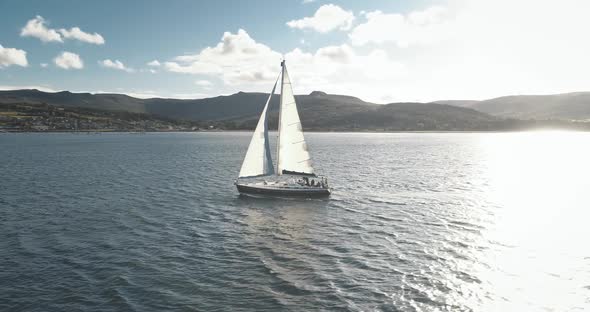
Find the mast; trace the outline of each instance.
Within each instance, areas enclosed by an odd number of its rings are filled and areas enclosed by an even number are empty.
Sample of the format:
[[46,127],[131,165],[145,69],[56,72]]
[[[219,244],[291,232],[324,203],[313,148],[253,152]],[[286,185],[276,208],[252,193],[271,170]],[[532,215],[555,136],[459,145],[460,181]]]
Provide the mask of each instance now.
[[281,121],[283,102],[282,96],[284,87],[284,76],[285,64],[285,60],[283,59],[281,63],[281,87],[279,99],[280,100],[279,105],[279,116],[278,120],[277,137],[277,156],[276,161],[277,165],[276,174],[278,175],[282,175],[282,171],[281,173],[279,169],[280,145],[280,141],[281,125],[282,127]]

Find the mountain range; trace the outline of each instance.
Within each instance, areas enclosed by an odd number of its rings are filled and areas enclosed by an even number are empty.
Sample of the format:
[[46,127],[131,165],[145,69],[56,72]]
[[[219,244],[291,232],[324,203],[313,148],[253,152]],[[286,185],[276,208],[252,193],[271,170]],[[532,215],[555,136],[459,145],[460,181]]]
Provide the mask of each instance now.
[[436,103],[471,108],[486,113],[501,117],[523,119],[535,119],[539,120],[546,119],[575,120],[582,120],[586,121],[590,120],[590,92],[574,92],[570,93],[547,95],[528,95],[506,96],[480,101],[437,101]]
[[[318,91],[305,95],[297,95],[296,99],[304,128],[308,130],[332,130],[336,131],[375,130],[396,131],[405,130],[511,130],[556,123],[560,125],[569,124],[573,121],[590,121],[590,92],[582,92],[552,95],[532,95],[510,96],[481,101],[439,101],[428,103],[401,103],[379,104],[367,102],[353,96],[333,95]],[[34,90],[23,90],[0,91],[0,104],[17,103],[44,104],[67,107],[77,107],[113,111],[120,111],[149,114],[173,119],[202,122],[214,122],[233,129],[253,129],[269,94],[239,92],[232,95],[190,100],[157,98],[147,99],[140,99],[121,94],[100,94],[61,92],[51,93]],[[270,117],[270,126],[276,128],[278,113],[278,96],[274,96],[271,102]]]

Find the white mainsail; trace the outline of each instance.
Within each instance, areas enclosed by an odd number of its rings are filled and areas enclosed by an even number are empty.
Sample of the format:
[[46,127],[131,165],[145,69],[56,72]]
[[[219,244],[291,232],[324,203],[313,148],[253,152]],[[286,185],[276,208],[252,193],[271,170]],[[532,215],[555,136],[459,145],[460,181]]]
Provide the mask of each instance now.
[[284,61],[282,62],[282,73],[281,94],[279,123],[278,156],[277,174],[282,175],[285,171],[309,174],[313,174],[313,170],[311,160],[303,134],[300,120],[290,80]]
[[271,98],[275,91],[278,80],[278,77],[269,96],[263,110],[251,140],[245,157],[239,174],[239,178],[250,177],[274,174],[274,167],[272,161],[268,134],[267,111]]

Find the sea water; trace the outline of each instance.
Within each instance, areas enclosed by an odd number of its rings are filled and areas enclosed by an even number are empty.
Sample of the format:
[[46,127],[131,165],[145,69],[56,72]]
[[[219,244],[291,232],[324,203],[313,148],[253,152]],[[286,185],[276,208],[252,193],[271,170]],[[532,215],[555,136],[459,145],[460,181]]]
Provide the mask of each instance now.
[[0,311],[299,311],[328,310],[361,311],[564,311],[590,309],[590,133],[565,132],[489,133],[403,133],[393,134],[305,133],[317,173],[327,176],[334,193],[329,199],[281,199],[240,197],[233,185],[252,133],[218,133],[90,134],[0,134]]

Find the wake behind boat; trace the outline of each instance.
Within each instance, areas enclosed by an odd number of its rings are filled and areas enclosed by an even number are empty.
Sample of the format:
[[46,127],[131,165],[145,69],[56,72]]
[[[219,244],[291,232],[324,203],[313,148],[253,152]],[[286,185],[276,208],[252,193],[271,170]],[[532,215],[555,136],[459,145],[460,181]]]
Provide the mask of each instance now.
[[304,136],[289,76],[286,69],[285,61],[281,62],[281,86],[277,150],[277,161],[276,172],[272,161],[268,131],[267,113],[271,98],[275,91],[279,78],[275,83],[262,112],[251,140],[238,177],[235,184],[240,193],[249,194],[314,197],[319,196],[326,196],[330,194],[327,178],[316,175],[313,169],[310,156]]

